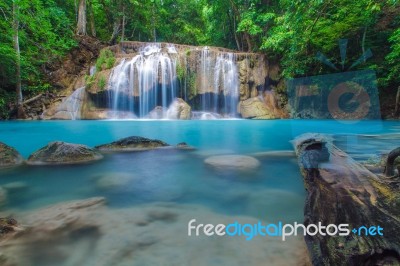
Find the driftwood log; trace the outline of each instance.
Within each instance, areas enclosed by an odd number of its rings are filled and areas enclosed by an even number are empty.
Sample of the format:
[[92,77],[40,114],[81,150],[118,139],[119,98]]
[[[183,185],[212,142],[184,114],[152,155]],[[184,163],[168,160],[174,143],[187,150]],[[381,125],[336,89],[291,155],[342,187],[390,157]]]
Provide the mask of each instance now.
[[361,235],[352,232],[345,236],[322,236],[318,234],[314,236],[306,236],[305,238],[313,265],[400,265],[400,192],[399,185],[388,181],[373,174],[360,164],[356,162],[344,152],[333,145],[331,140],[321,134],[304,134],[293,141],[307,192],[307,196],[305,204],[305,225],[322,223],[323,225],[334,224],[349,224],[349,231],[361,227],[379,226],[383,228],[383,236]]
[[[385,174],[387,177],[391,177],[395,175],[394,171],[394,167],[395,159],[400,156],[400,147],[391,151],[388,155],[386,162],[385,170]],[[400,172],[398,173],[399,175],[400,173]]]

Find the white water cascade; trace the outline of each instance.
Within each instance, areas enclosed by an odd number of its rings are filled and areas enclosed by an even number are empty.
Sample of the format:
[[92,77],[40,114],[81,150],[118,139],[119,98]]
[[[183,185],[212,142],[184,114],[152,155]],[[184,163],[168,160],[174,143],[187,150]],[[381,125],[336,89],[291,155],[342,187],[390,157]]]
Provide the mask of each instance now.
[[190,55],[187,51],[178,51],[174,45],[149,44],[140,48],[137,55],[130,58],[125,58],[111,71],[107,92],[107,105],[110,110],[109,118],[160,118],[168,118],[168,108],[178,95],[188,101],[192,107],[192,111],[197,111],[220,115],[222,117],[236,117],[239,94],[239,76],[234,53],[211,50],[207,47],[197,51],[199,56],[196,62],[195,74],[196,80],[196,98],[186,99],[187,93],[186,81],[182,84],[180,89],[177,74],[177,65],[179,64],[180,70],[185,69]]
[[239,76],[234,53],[218,53],[216,57],[211,57],[208,47],[206,47],[202,50],[201,57],[201,67],[200,71],[201,75],[201,81],[200,90],[202,94],[201,101],[201,105],[202,109],[197,111],[221,114],[227,117],[236,117],[236,111],[239,95]]
[[120,112],[128,112],[137,114],[141,119],[157,106],[163,107],[163,109],[167,109],[169,105],[176,97],[177,90],[176,81],[176,49],[171,44],[166,51],[161,51],[161,45],[157,44],[152,44],[144,47],[140,50],[140,53],[131,59],[123,59],[120,63],[112,72],[109,82],[108,94],[109,104],[112,110],[113,118],[118,118]]

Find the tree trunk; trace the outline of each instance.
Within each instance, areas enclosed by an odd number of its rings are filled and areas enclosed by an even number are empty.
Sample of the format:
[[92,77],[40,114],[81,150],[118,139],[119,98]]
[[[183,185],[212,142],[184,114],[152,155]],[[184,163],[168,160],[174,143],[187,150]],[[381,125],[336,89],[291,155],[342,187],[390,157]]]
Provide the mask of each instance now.
[[86,31],[87,26],[86,9],[86,0],[80,0],[79,3],[78,16],[77,31],[77,35],[87,35],[87,29]]
[[385,171],[385,175],[388,177],[390,177],[394,176],[394,163],[396,158],[400,156],[400,147],[391,151],[388,156],[386,163]]
[[120,29],[120,24],[119,20],[115,22],[114,23],[113,32],[111,38],[109,42],[110,45],[114,45],[116,42]]
[[17,111],[18,109],[17,117],[20,118],[25,118],[25,114],[23,106],[23,100],[21,84],[21,68],[20,57],[19,36],[19,21],[18,19],[19,7],[14,0],[13,7],[13,38],[14,48],[16,55],[16,84],[17,106]]
[[94,17],[94,13],[92,3],[93,2],[88,0],[89,9],[90,23],[91,36],[96,37],[96,33]]

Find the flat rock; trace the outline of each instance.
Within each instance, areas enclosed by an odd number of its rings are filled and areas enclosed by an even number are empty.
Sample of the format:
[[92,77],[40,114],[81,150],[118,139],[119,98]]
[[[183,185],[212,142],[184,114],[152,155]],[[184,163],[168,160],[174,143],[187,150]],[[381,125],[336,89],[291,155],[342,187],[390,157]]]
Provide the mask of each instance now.
[[34,153],[28,159],[27,163],[31,165],[48,165],[71,164],[76,164],[89,162],[99,160],[103,158],[101,154],[85,145],[67,143],[58,141],[56,142],[52,142],[47,145]]
[[19,165],[23,163],[23,157],[18,153],[19,152],[12,147],[11,147],[1,142],[0,143],[0,169],[2,168],[6,168]]
[[218,170],[237,170],[241,171],[252,170],[257,169],[260,165],[260,163],[256,158],[248,156],[240,155],[223,155],[219,156],[212,156],[204,160],[205,164],[206,164]]
[[100,145],[95,147],[97,150],[102,151],[108,152],[119,151],[142,151],[155,149],[170,146],[170,145],[162,141],[154,139],[150,139],[142,137],[136,136],[132,136],[130,137],[125,138],[112,142],[112,143]]

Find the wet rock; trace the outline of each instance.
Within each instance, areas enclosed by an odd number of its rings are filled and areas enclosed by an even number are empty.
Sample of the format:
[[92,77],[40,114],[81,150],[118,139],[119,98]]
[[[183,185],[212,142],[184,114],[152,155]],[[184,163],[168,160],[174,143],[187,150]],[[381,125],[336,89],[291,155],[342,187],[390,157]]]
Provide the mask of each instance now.
[[124,138],[111,143],[107,144],[100,145],[95,147],[97,150],[105,152],[122,151],[142,151],[155,149],[169,146],[169,144],[159,140],[146,138],[137,136],[133,136],[125,138]]
[[31,165],[39,165],[76,164],[89,162],[99,160],[103,158],[101,154],[94,150],[84,145],[67,143],[57,141],[59,142],[52,142],[47,145],[34,153],[29,157],[27,163]]
[[191,112],[191,108],[184,100],[180,98],[176,98],[171,104],[168,109],[167,114],[168,119],[169,119],[190,120],[192,115]]
[[260,165],[260,163],[256,158],[248,156],[238,155],[223,155],[219,156],[212,156],[204,160],[205,164],[210,166],[216,169],[217,170],[226,170],[245,171],[257,169]]
[[191,146],[184,142],[180,143],[179,142],[176,146],[177,149],[186,150],[195,150],[195,148]]
[[19,165],[23,163],[23,159],[22,157],[18,152],[18,151],[11,147],[1,142],[0,143],[0,169],[2,168],[6,168]]

